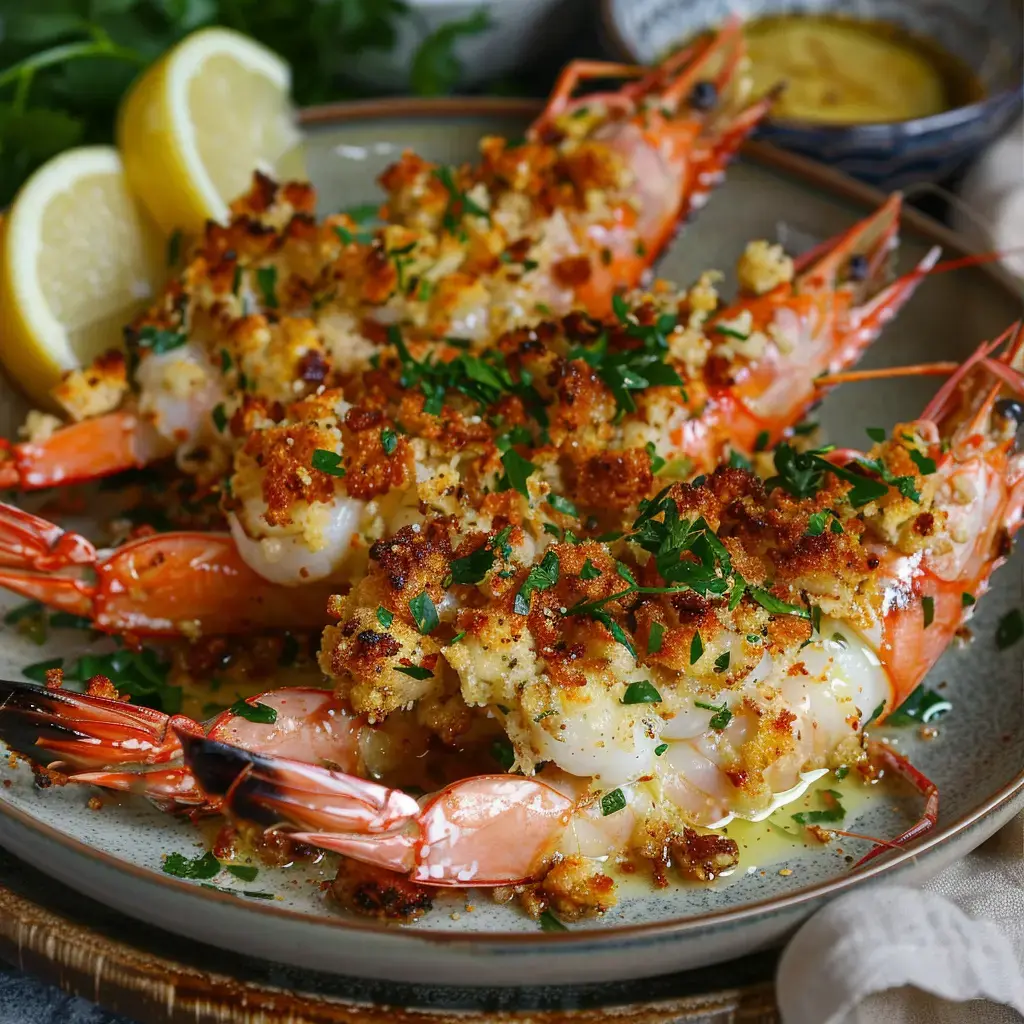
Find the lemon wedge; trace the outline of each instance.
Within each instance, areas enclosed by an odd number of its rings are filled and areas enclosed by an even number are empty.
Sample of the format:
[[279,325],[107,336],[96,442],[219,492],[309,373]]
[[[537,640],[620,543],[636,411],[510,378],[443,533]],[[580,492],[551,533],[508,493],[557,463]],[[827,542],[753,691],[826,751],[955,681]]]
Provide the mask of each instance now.
[[40,405],[50,405],[48,393],[65,371],[89,364],[95,356],[122,343],[122,329],[140,307],[151,301],[166,271],[163,241],[159,232],[130,193],[119,154],[112,147],[85,147],[66,151],[37,170],[20,189],[4,223],[0,243],[0,360],[17,383]]
[[213,28],[192,33],[135,81],[119,112],[117,137],[130,184],[166,235],[180,229],[187,235],[198,235],[208,219],[223,222],[228,218],[228,203],[248,190],[253,172],[258,169],[273,175],[302,176],[300,137],[290,99],[290,66],[270,50],[240,34],[227,29]]

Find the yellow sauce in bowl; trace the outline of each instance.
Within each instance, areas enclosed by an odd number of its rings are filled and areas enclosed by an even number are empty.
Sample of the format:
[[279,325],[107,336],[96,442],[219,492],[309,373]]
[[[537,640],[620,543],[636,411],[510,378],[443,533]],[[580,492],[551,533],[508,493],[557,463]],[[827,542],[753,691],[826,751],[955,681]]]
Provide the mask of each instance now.
[[787,86],[773,108],[773,117],[833,124],[885,123],[930,116],[983,98],[984,90],[975,75],[964,64],[930,40],[915,38],[893,24],[831,16],[785,15],[752,20],[743,28],[747,39],[755,94],[759,96],[782,81]]

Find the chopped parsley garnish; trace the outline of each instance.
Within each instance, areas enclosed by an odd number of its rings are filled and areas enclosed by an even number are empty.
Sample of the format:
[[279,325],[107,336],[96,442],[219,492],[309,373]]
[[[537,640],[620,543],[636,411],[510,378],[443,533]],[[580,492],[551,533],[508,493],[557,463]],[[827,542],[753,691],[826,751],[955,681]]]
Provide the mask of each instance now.
[[729,454],[728,465],[732,468],[736,468],[744,470],[748,472],[753,472],[753,465],[749,459],[736,449],[731,449]]
[[768,591],[761,588],[750,587],[749,592],[751,597],[767,611],[771,614],[787,614],[809,619],[811,614],[808,610],[798,607],[776,597]]
[[621,789],[617,789],[605,794],[601,799],[601,808],[603,816],[608,816],[625,808],[627,804],[626,798]]
[[961,603],[963,608],[967,608],[976,604],[976,598],[968,592],[963,592],[961,596]]
[[834,769],[833,773],[838,782],[846,778],[850,770],[848,765],[841,765]]
[[459,643],[466,635],[466,631],[462,630],[455,634],[449,642],[449,646],[453,646]]
[[410,666],[398,666],[396,670],[407,675],[414,679],[423,680],[433,677],[433,671],[422,666],[408,665]]
[[528,478],[538,467],[513,449],[509,448],[501,457],[505,472],[499,484],[499,490],[514,489],[529,499],[529,492],[527,484]]
[[694,664],[702,658],[705,649],[699,631],[695,631],[690,646],[690,665]]
[[452,168],[445,166],[434,169],[433,176],[444,186],[448,193],[448,203],[442,221],[444,228],[453,234],[459,231],[462,218],[466,215],[478,216],[490,220],[489,212],[471,199],[467,192],[461,191],[455,182]]
[[189,859],[179,853],[171,853],[164,859],[162,867],[163,872],[178,878],[193,880],[209,880],[221,872],[221,864],[212,852],[208,852],[199,857]]
[[510,771],[515,762],[515,755],[512,745],[508,739],[504,738],[493,740],[490,751],[493,758],[505,771]]
[[875,708],[869,718],[864,724],[865,729],[877,720],[883,714],[887,702],[883,699]]
[[717,731],[723,731],[729,724],[733,716],[725,702],[719,705],[715,705],[700,701],[694,701],[696,707],[714,712],[709,722],[710,727]]
[[665,629],[662,623],[656,621],[651,623],[647,646],[647,650],[649,654],[655,654],[661,651]]
[[228,349],[221,349],[220,355],[221,365],[221,370],[223,374],[229,373],[233,367],[233,359]]
[[952,704],[936,692],[920,684],[909,696],[886,720],[886,725],[898,727],[916,724],[926,724],[951,710]]
[[922,596],[922,605],[924,628],[928,628],[934,620],[934,598],[930,596]]
[[866,432],[867,436],[873,441],[880,444],[886,440],[887,434],[885,430],[881,428],[871,427],[867,427]]
[[651,325],[641,325],[632,315],[623,297],[617,294],[612,299],[613,310],[629,336],[641,342],[638,346],[615,352],[609,351],[607,334],[602,334],[592,346],[578,346],[570,349],[569,359],[582,359],[593,368],[612,393],[620,412],[634,412],[637,407],[631,393],[651,387],[682,385],[683,381],[674,368],[664,361],[668,351],[667,335],[676,328],[677,314],[663,314]]
[[549,910],[544,910],[538,918],[542,932],[567,932],[569,929]]
[[935,461],[929,457],[923,455],[915,449],[909,449],[908,454],[922,476],[933,475],[937,470],[937,465]]
[[822,809],[803,812],[792,815],[792,819],[801,825],[816,825],[840,822],[845,816],[845,811],[840,801],[840,794],[833,790],[823,790],[818,793],[819,801],[826,806]]
[[323,449],[315,449],[311,461],[312,468],[332,476],[341,478],[346,475],[345,468],[341,465],[342,456],[334,452]]
[[662,743],[655,747],[654,752],[655,756],[662,756],[668,749],[668,743]]
[[231,705],[228,710],[231,714],[253,723],[271,725],[276,723],[279,714],[274,708],[259,702],[252,704],[243,698]]
[[146,648],[136,651],[122,648],[103,655],[85,654],[64,673],[67,679],[85,682],[97,675],[106,676],[119,691],[133,698],[134,702],[170,714],[180,713],[182,702],[181,688],[168,682],[170,663],[162,660],[154,649]]
[[542,712],[533,718],[533,722],[537,723],[549,717],[560,714],[557,710],[552,709]]
[[566,498],[555,494],[550,494],[545,500],[550,506],[561,513],[578,519],[578,512],[573,502]]
[[439,618],[435,605],[427,592],[423,591],[407,603],[419,632],[425,636],[433,631],[439,626]]
[[549,550],[544,556],[540,563],[531,567],[520,589],[514,597],[513,609],[516,614],[523,615],[529,614],[530,608],[530,600],[534,592],[546,590],[554,586],[559,577],[560,565],[557,553]]
[[582,580],[591,580],[599,577],[602,575],[600,570],[596,568],[590,558],[587,558],[584,563],[579,575]]
[[376,611],[377,620],[384,629],[388,629],[392,624],[394,618],[394,614],[382,606],[379,606]]
[[136,337],[137,346],[158,355],[174,350],[186,344],[188,336],[183,332],[159,328],[147,325],[140,329]]
[[474,585],[480,583],[493,566],[496,559],[495,553],[485,544],[475,550],[468,555],[454,559],[451,564],[451,582],[466,585]]
[[768,430],[762,430],[755,439],[754,446],[754,450],[757,452],[761,452],[765,450],[769,444],[770,436]]
[[167,244],[167,266],[172,269],[176,267],[180,261],[182,242],[182,233],[179,229],[175,229],[171,235]]
[[715,672],[722,673],[728,670],[730,665],[731,656],[729,651],[726,651],[717,658],[715,659],[714,666]]
[[256,866],[235,864],[227,864],[223,866],[230,874],[239,879],[246,882],[252,882],[258,877],[259,870]]
[[793,429],[793,433],[798,436],[808,436],[814,433],[818,428],[818,423],[813,421],[806,421],[797,425]]
[[273,266],[267,266],[256,269],[256,283],[262,294],[264,305],[269,308],[274,309],[278,307],[278,301],[276,293],[277,277],[277,269]]
[[810,514],[808,521],[808,526],[805,532],[807,536],[821,536],[825,531],[827,525],[832,533],[843,534],[843,528],[834,510],[828,509]]
[[396,432],[390,428],[383,428],[380,433],[380,439],[382,447],[386,455],[390,455],[394,453],[398,445],[398,438]]
[[[427,399],[423,410],[431,415],[440,415],[446,391],[453,391],[463,394],[480,405],[482,409],[494,404],[506,395],[518,395],[536,420],[543,426],[548,422],[542,400],[530,381],[524,377],[517,381],[513,379],[501,354],[491,349],[479,356],[462,354],[447,362],[437,362],[429,358],[419,361],[412,357],[397,326],[391,325],[388,331],[389,342],[396,348],[402,368],[400,383],[403,388],[418,387]],[[451,344],[460,339],[447,339]]]
[[734,327],[723,324],[717,324],[712,328],[717,333],[727,337],[742,341],[749,340],[750,335]]
[[1015,608],[1004,615],[998,623],[995,636],[996,645],[999,650],[1007,649],[1017,643],[1024,635],[1024,616],[1020,610]]
[[645,680],[631,683],[627,686],[621,703],[625,705],[661,703],[662,699],[661,695],[650,681]]
[[223,403],[219,403],[212,409],[211,417],[218,432],[223,433],[228,423],[228,417]]
[[666,460],[657,453],[655,444],[649,441],[645,446],[645,450],[650,458],[650,466],[652,474],[657,475],[666,464]]

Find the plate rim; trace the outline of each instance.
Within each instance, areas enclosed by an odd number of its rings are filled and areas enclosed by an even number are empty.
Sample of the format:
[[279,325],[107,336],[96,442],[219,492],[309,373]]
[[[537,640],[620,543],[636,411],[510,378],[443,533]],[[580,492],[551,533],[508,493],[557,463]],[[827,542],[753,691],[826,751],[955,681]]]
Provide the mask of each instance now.
[[[976,824],[1016,800],[1024,809],[1024,766],[1017,775],[980,805],[914,846],[860,871],[737,907],[657,921],[563,932],[457,931],[429,928],[397,928],[391,924],[339,916],[313,916],[304,912],[266,904],[250,905],[226,893],[199,887],[120,858],[67,835],[0,797],[0,814],[73,855],[134,876],[139,882],[151,884],[188,899],[219,904],[237,910],[243,907],[259,918],[274,917],[350,932],[383,935],[411,944],[515,948],[540,944],[558,948],[686,937],[709,928],[753,923],[886,876],[896,875],[939,845],[967,834]],[[313,127],[357,121],[443,117],[532,116],[543,108],[542,100],[498,97],[448,97],[444,98],[392,98],[337,102],[306,108],[299,113],[300,124]],[[831,168],[765,143],[746,141],[740,154],[749,161],[792,176],[807,184],[858,206],[877,207],[886,199],[884,193]],[[973,252],[964,238],[918,211],[904,208],[900,222],[928,240],[962,257]],[[976,267],[1017,297],[1011,278],[999,265],[987,264]]]

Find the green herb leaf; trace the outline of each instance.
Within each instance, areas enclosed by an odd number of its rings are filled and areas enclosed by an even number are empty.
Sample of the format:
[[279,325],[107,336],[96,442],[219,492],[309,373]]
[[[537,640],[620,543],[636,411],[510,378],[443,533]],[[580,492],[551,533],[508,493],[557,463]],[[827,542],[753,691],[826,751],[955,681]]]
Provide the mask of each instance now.
[[925,476],[934,474],[937,470],[937,465],[935,461],[929,457],[923,455],[915,449],[909,449],[909,456],[914,463],[921,475]]
[[[834,514],[831,510],[825,510],[813,513],[809,517],[808,522],[808,526],[805,532],[807,536],[819,536],[823,534],[827,523]],[[840,533],[842,528],[840,524]]]
[[730,665],[730,652],[728,650],[714,660],[714,668],[716,672],[721,673],[727,671]]
[[346,471],[342,464],[342,456],[334,452],[323,449],[315,449],[311,461],[312,468],[335,477],[341,478],[346,475]]
[[840,801],[840,794],[833,790],[823,790],[818,793],[819,801],[825,804],[825,808],[820,810],[813,810],[792,815],[792,819],[801,825],[816,825],[839,822],[845,817],[845,811]]
[[962,607],[967,608],[976,604],[976,598],[971,594],[967,592],[962,592],[961,599]]
[[496,554],[483,545],[467,555],[453,560],[451,564],[451,579],[453,583],[468,585],[474,585],[480,583],[492,568],[496,560]]
[[643,680],[631,683],[627,686],[621,703],[625,705],[662,703],[662,696],[650,681]]
[[458,86],[463,71],[461,62],[455,52],[455,46],[460,38],[478,34],[490,28],[492,23],[487,11],[480,8],[465,18],[443,24],[422,40],[413,58],[410,73],[410,83],[414,92],[422,96],[436,96],[450,93]]
[[278,308],[278,301],[276,293],[277,279],[277,269],[273,266],[267,266],[256,269],[256,277],[257,285],[262,294],[264,305],[269,308],[274,309]]
[[934,620],[934,598],[930,596],[922,596],[922,605],[924,628],[928,628]]
[[228,417],[223,403],[219,403],[212,409],[211,417],[218,432],[223,433],[228,423]]
[[515,596],[513,606],[514,613],[521,615],[528,615],[530,610],[530,600],[534,592],[546,590],[554,586],[559,577],[560,569],[559,559],[556,552],[548,550],[540,563],[531,567],[520,589]]
[[225,867],[230,874],[246,882],[252,882],[258,877],[259,870],[256,866],[235,864],[226,864]]
[[376,613],[377,620],[384,629],[388,629],[392,624],[394,618],[394,614],[382,606],[378,606]]
[[491,754],[494,759],[506,772],[511,770],[515,762],[515,757],[514,750],[510,741],[506,738],[501,738],[493,741],[491,748]]
[[651,623],[647,646],[647,653],[654,654],[661,652],[665,628],[662,623],[656,621]]
[[590,558],[587,558],[579,574],[581,579],[586,580],[591,580],[601,576],[601,571],[594,566]]
[[396,432],[390,428],[383,428],[380,433],[380,438],[382,447],[386,455],[390,455],[394,453],[398,445],[398,440]]
[[691,641],[690,652],[690,665],[694,664],[702,658],[705,649],[699,631],[696,631]]
[[409,665],[411,666],[397,666],[397,671],[401,672],[417,680],[424,680],[433,677],[433,671],[421,666]]
[[890,715],[886,721],[886,726],[901,727],[917,724],[926,724],[951,710],[952,704],[936,692],[920,684]]
[[877,443],[881,443],[885,441],[887,437],[887,433],[883,428],[869,427],[865,429],[867,436],[873,441]]
[[251,703],[243,697],[230,706],[228,710],[233,715],[253,723],[271,725],[276,723],[278,716],[278,712],[268,705],[259,702]]
[[570,930],[559,920],[558,920],[550,910],[544,910],[538,918],[542,931],[547,932],[566,932]]
[[617,789],[605,794],[601,799],[601,808],[603,816],[608,816],[623,809],[627,806],[627,800],[621,789]]
[[455,634],[449,642],[449,646],[453,646],[457,644],[463,640],[466,635],[466,631],[462,630]]
[[189,859],[179,853],[171,853],[164,860],[162,866],[163,872],[178,878],[194,880],[206,880],[214,877],[221,872],[221,864],[210,851],[199,857]]
[[439,619],[436,608],[428,593],[425,590],[409,601],[408,606],[420,634],[426,635],[434,631],[439,626]]
[[807,609],[796,606],[777,598],[768,591],[760,588],[750,587],[749,592],[752,598],[767,611],[771,614],[787,614],[809,619],[811,614]]
[[44,606],[38,601],[30,600],[11,609],[5,614],[3,620],[6,625],[14,625],[26,619],[36,617],[42,615],[45,610]]
[[550,506],[561,513],[578,519],[578,512],[573,502],[559,495],[553,494],[549,494],[545,500]]
[[865,729],[877,720],[884,712],[886,705],[886,700],[884,700],[877,705],[868,719],[864,724],[864,729]]
[[1015,608],[1006,613],[1000,620],[997,626],[995,637],[996,645],[999,650],[1007,649],[1017,643],[1024,635],[1024,617],[1020,609]]
[[158,328],[146,325],[139,330],[136,339],[136,343],[139,348],[147,350],[153,354],[160,355],[176,349],[186,344],[188,339],[186,334],[180,331]]
[[669,745],[666,743],[662,743],[655,747],[654,754],[659,757],[663,755],[668,749]]
[[505,470],[505,474],[500,485],[500,489],[514,489],[529,499],[528,478],[537,468],[532,462],[520,455],[513,449],[509,449],[502,455],[501,460]]
[[693,701],[696,707],[714,712],[709,722],[710,727],[717,731],[723,731],[729,724],[733,716],[726,703],[719,705],[715,705],[700,701]]

